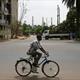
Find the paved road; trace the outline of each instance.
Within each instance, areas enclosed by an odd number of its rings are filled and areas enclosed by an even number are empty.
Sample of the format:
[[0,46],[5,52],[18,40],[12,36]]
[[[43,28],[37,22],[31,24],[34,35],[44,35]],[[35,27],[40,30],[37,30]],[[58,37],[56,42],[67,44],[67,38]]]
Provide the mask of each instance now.
[[16,62],[16,60],[20,58],[21,57],[26,57],[26,51],[28,50],[30,43],[34,38],[32,35],[32,37],[25,40],[12,40],[5,42],[0,42],[0,80],[80,80],[80,43],[74,42],[75,41],[61,40],[63,41],[59,40],[44,40],[41,42],[44,48],[48,51],[49,51],[50,55],[50,59],[54,60],[59,63],[60,67],[60,72],[58,76],[56,78],[52,79],[46,78],[41,72],[40,70],[39,74],[31,74],[27,77],[21,78],[23,77],[21,77],[16,74],[14,66]]

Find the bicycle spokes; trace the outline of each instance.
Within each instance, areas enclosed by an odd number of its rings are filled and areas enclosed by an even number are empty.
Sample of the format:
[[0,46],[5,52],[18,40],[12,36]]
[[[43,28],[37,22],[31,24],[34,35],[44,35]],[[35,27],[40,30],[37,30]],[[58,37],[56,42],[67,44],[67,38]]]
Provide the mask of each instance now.
[[54,77],[58,74],[59,70],[59,67],[57,63],[53,61],[47,61],[49,62],[45,62],[42,67],[42,70],[44,74],[48,77]]
[[28,62],[24,60],[19,60],[21,61],[17,62],[15,68],[17,73],[21,76],[28,76],[26,75],[30,74],[31,70],[31,64]]

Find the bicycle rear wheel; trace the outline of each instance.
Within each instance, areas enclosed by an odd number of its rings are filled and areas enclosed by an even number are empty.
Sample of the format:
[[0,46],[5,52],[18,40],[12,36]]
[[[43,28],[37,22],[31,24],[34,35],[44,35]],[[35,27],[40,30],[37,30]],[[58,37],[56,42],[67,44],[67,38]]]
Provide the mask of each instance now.
[[42,72],[43,72],[45,76],[52,78],[58,75],[58,74],[60,70],[59,65],[54,61],[49,60],[45,62],[42,66]]
[[26,60],[21,60],[17,61],[17,63],[15,65],[15,69],[18,75],[23,76],[23,77],[29,75],[31,73],[31,69],[32,67],[30,62]]

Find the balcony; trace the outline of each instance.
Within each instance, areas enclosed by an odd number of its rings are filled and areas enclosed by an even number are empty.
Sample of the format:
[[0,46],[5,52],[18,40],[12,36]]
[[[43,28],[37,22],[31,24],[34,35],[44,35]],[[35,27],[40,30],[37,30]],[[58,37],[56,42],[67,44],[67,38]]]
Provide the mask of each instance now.
[[0,11],[2,11],[2,10],[0,6]]

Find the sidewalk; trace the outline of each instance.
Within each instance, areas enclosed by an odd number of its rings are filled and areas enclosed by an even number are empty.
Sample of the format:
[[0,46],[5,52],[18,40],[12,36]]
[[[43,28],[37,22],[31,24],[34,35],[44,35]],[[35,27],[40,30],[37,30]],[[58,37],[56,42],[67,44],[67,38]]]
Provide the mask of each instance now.
[[11,41],[20,40],[24,40],[30,37],[29,35],[28,37],[22,36],[18,36],[17,38],[13,39],[0,39],[0,42],[4,42]]
[[11,40],[9,39],[5,39],[1,40],[0,38],[0,42],[3,42]]

